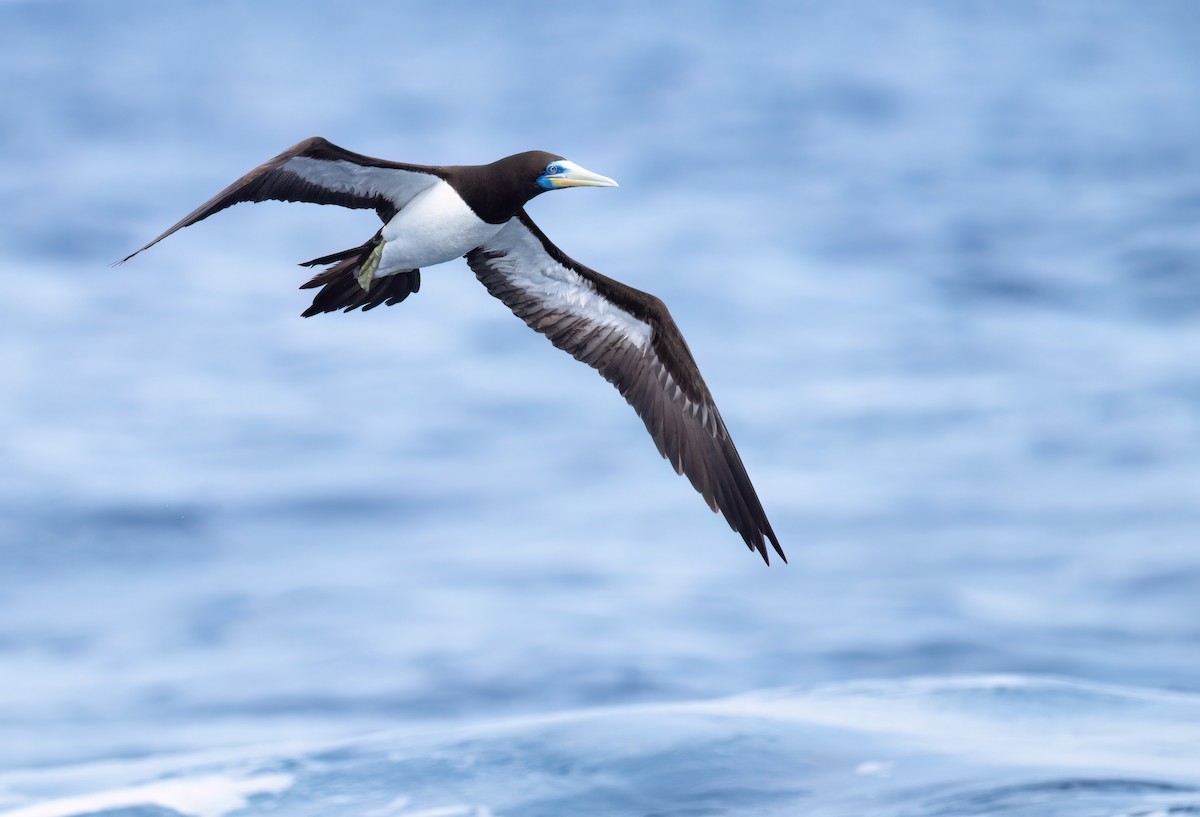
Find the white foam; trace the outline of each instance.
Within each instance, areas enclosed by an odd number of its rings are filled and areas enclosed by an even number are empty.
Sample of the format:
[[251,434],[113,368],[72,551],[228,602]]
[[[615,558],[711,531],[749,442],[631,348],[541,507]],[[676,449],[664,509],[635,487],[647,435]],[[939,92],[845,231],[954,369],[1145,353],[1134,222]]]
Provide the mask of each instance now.
[[0,817],[69,817],[120,808],[143,806],[157,806],[194,817],[220,817],[246,806],[250,796],[258,794],[279,794],[294,784],[293,775],[280,773],[245,777],[221,775],[168,779],[142,785],[44,801],[0,813]]

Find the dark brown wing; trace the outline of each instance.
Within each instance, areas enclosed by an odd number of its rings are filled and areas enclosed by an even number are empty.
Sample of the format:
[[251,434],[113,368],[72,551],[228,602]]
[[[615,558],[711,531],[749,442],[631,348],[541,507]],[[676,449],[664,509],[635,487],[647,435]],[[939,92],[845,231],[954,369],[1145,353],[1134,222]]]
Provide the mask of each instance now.
[[249,172],[143,247],[121,260],[126,261],[180,229],[196,223],[234,204],[272,200],[336,205],[357,209],[375,209],[385,223],[418,193],[437,182],[443,176],[440,168],[384,161],[347,151],[319,137],[313,137],[298,144]]
[[551,243],[523,210],[492,239],[467,255],[468,263],[489,292],[556,346],[594,368],[620,391],[644,422],[663,457],[669,460],[678,473],[684,473],[714,511],[719,509],[734,530],[769,563],[766,541],[786,560],[744,466],[686,344],[665,305],[659,299],[604,276],[570,259]]

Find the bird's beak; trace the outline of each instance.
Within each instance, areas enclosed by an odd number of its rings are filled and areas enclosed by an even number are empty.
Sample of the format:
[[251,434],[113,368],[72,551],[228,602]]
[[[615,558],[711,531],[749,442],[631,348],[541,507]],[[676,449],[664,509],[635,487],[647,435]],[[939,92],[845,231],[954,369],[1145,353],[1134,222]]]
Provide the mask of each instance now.
[[608,187],[615,187],[619,186],[615,180],[592,172],[570,161],[562,160],[556,163],[563,168],[562,172],[545,177],[546,181],[554,188],[559,188],[581,186]]

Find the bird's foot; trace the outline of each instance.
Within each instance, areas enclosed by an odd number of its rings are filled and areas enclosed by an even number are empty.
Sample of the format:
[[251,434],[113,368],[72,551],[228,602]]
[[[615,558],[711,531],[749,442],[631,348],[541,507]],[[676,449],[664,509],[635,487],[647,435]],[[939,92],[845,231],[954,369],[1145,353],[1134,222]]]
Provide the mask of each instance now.
[[364,292],[369,292],[371,283],[379,266],[385,242],[381,240],[371,251],[368,257],[362,265],[356,279]]

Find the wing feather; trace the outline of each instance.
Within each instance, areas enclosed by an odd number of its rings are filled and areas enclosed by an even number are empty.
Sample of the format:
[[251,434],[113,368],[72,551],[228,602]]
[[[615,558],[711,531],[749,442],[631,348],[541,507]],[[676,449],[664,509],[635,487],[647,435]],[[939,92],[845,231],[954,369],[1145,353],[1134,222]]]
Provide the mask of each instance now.
[[652,296],[604,276],[570,259],[549,241],[523,210],[503,227],[495,237],[467,255],[468,263],[489,292],[556,346],[595,369],[622,394],[640,416],[661,455],[692,484],[712,510],[720,511],[749,547],[769,562],[768,543],[787,561],[726,428],[682,336],[664,304]]
[[385,223],[418,193],[437,182],[443,175],[442,168],[392,162],[357,154],[339,147],[320,137],[314,137],[301,142],[247,173],[150,242],[118,263],[126,261],[180,229],[196,223],[235,204],[271,200],[336,205],[354,209],[374,209]]

